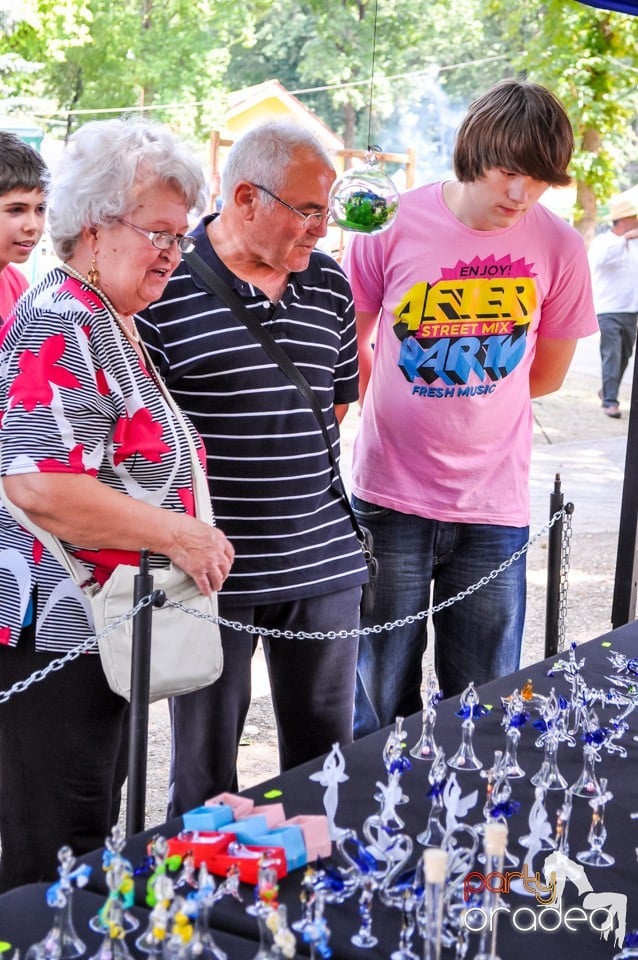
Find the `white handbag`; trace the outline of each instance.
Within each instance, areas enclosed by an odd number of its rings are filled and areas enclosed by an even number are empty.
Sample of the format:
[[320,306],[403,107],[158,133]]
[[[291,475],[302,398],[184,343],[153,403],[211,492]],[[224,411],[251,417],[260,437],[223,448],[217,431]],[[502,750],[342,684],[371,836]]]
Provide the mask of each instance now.
[[[153,607],[151,645],[149,702],[198,690],[213,683],[221,674],[223,661],[219,624],[186,613],[182,610],[166,604],[160,607]],[[134,606],[134,578],[139,571],[136,567],[122,564],[117,566],[103,586],[94,583],[83,586],[87,577],[87,569],[66,551],[59,539],[39,527],[8,499],[0,477],[0,494],[8,511],[20,525],[29,530],[56,558],[87,596],[91,607],[97,635]],[[105,636],[98,638],[98,647],[102,665],[108,684],[113,691],[129,701],[131,692],[132,618],[128,618]],[[168,566],[150,569],[154,590],[164,590],[168,600],[178,601],[210,617],[217,617],[217,595],[205,596],[201,594],[194,580],[171,562]],[[188,440],[191,458],[196,516],[205,522],[214,523],[207,481],[188,429],[179,410],[157,374],[158,385],[182,425]]]
[[[224,664],[218,625],[168,605],[153,608],[152,621],[149,690],[149,702],[194,691],[211,684],[219,677]],[[91,587],[84,591],[89,597],[97,634],[133,606],[134,577],[140,571],[134,566],[118,565],[104,585],[91,594]],[[132,619],[128,619],[98,641],[101,662],[109,687],[129,701],[131,692]],[[163,590],[168,598],[209,616],[217,616],[216,594],[206,597],[200,593],[194,581],[179,568],[172,565],[151,570],[154,590]]]

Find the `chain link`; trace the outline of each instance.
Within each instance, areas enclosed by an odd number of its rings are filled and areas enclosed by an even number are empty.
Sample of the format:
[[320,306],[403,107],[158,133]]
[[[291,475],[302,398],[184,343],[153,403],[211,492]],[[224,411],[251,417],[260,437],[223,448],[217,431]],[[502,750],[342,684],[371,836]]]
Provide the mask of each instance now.
[[298,639],[331,639],[364,636],[391,630],[426,619],[430,615],[447,608],[471,595],[493,580],[529,551],[530,547],[542,537],[565,513],[565,508],[560,508],[552,517],[549,522],[520,548],[487,575],[456,595],[430,608],[384,624],[376,624],[370,627],[348,630],[321,632],[313,632],[270,629],[243,624],[238,621],[230,621],[221,617],[212,618],[196,610],[169,599],[166,602],[200,619],[212,619],[219,624],[239,632],[244,631],[250,634],[275,638]]
[[558,622],[557,651],[563,651],[566,647],[566,628],[568,597],[570,563],[574,505],[568,502],[564,507],[564,521],[562,527],[560,568],[559,577]]
[[28,677],[15,683],[12,687],[5,691],[0,691],[0,704],[7,702],[14,694],[24,692],[34,683],[42,681],[50,674],[60,670],[65,666],[91,650],[97,645],[100,638],[107,636],[125,621],[133,618],[140,610],[154,602],[154,594],[148,594],[141,599],[132,609],[126,612],[104,628],[100,633],[90,637],[69,651],[63,657],[52,660],[46,667],[35,671]]
[[[276,638],[297,639],[334,639],[377,634],[417,622],[470,596],[497,577],[528,552],[531,547],[562,517],[568,519],[564,527],[570,531],[563,534],[563,558],[566,557],[565,580],[569,569],[569,544],[571,540],[571,514],[574,505],[569,504],[556,512],[549,521],[519,549],[488,574],[454,596],[430,608],[394,621],[359,629],[323,632],[314,632],[267,629],[235,621],[231,621],[219,616],[210,616],[167,597],[165,605],[175,607],[196,618],[207,620],[240,632],[244,631],[249,634]],[[18,681],[6,691],[0,691],[0,704],[7,702],[14,694],[23,692],[34,683],[41,682],[50,674],[59,670],[83,654],[93,649],[101,638],[105,637],[127,620],[132,619],[143,608],[154,603],[156,595],[154,591],[140,599],[136,605],[108,625],[100,632],[75,647],[62,657],[51,661],[45,668],[36,671],[23,680]],[[563,596],[562,565],[561,570],[561,602]],[[565,582],[564,595],[566,604],[567,586]],[[564,614],[562,629],[564,635]]]

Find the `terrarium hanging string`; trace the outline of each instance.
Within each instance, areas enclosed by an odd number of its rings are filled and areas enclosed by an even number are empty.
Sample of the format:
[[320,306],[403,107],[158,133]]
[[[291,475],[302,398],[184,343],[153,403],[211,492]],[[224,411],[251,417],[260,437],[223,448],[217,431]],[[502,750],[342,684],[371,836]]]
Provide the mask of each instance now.
[[365,165],[358,168],[351,168],[335,181],[330,193],[330,211],[333,221],[344,230],[372,235],[388,228],[394,220],[399,206],[399,194],[391,178],[380,169],[378,155],[381,151],[381,147],[370,144],[371,138],[377,32],[378,0],[375,1],[374,13],[368,120],[367,151]]
[[377,25],[378,17],[378,0],[375,0],[373,26],[371,63],[368,114],[367,149],[368,153],[367,160],[371,163],[371,154],[375,161],[377,161],[376,154],[381,152],[380,146],[371,144],[372,132],[372,120],[374,89],[374,81],[376,58]]

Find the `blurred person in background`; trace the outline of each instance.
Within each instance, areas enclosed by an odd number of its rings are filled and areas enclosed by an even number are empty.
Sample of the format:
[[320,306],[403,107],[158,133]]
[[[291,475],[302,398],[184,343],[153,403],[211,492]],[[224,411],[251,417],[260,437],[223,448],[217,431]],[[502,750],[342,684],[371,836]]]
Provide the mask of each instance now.
[[602,387],[599,393],[604,414],[613,419],[621,418],[618,395],[621,382],[634,348],[638,318],[638,186],[610,198],[609,213],[612,227],[593,238],[588,254],[591,271],[595,306],[600,332],[600,346]]

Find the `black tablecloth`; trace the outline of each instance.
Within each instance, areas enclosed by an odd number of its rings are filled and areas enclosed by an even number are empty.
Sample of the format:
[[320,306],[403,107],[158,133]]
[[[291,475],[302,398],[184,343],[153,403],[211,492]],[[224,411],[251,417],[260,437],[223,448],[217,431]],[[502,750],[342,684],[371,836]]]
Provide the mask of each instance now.
[[[609,869],[586,867],[586,874],[595,892],[627,893],[627,930],[638,926],[637,860],[638,822],[629,815],[638,809],[638,782],[636,778],[638,711],[628,717],[630,728],[621,741],[629,753],[626,759],[603,752],[595,773],[606,778],[613,797],[604,811],[608,835],[604,849],[617,859]],[[612,935],[605,941],[585,923],[574,923],[572,933],[563,925],[554,932],[515,929],[509,917],[501,915],[498,930],[498,953],[504,958],[537,960],[543,952],[554,958],[569,950],[581,960],[610,960],[616,951]],[[348,780],[340,784],[336,825],[356,829],[360,837],[363,821],[379,807],[374,797],[376,781],[387,782],[381,754],[389,732],[388,728],[343,749]],[[493,706],[491,713],[476,721],[474,747],[485,768],[492,766],[495,750],[506,748],[500,700],[531,679],[536,693],[547,694],[553,686],[557,694],[570,692],[563,675],[547,676],[558,656],[479,688],[481,704]],[[373,909],[373,932],[379,939],[378,946],[363,952],[349,941],[360,925],[356,895],[341,906],[327,905],[326,914],[332,934],[330,943],[335,960],[366,957],[370,960],[385,960],[398,945],[400,922],[399,912],[375,902]],[[308,777],[322,768],[321,758],[243,792],[261,805],[270,791],[278,790],[288,816],[323,813],[323,787]],[[524,859],[526,851],[516,840],[528,831],[528,817],[535,793],[528,779],[539,770],[543,752],[533,745],[539,734],[529,724],[523,728],[518,757],[527,777],[511,781],[513,800],[520,803],[520,811],[509,820],[511,850]],[[611,687],[605,675],[613,672],[607,658],[611,649],[638,657],[638,622],[577,647],[577,658],[586,658],[583,674],[590,687]],[[429,763],[414,760],[412,768],[404,773],[401,784],[410,802],[397,808],[412,838],[425,828],[431,803],[427,798]],[[216,904],[211,915],[213,928],[251,940],[256,953],[257,927],[242,905],[227,897]],[[435,738],[450,758],[461,742],[461,720],[455,715],[460,699],[452,698],[439,704]],[[586,847],[592,811],[586,799],[575,797],[569,835],[571,858]],[[464,796],[478,788],[479,801],[465,819],[472,824],[481,823],[486,783],[478,772],[456,772]],[[130,839],[125,854],[135,863],[142,862],[148,839],[158,832],[170,837],[180,830],[179,818]],[[573,749],[561,744],[558,756],[559,769],[570,785],[576,781],[583,767],[582,742]],[[300,917],[300,869],[280,881],[280,900],[288,904],[289,921]],[[104,892],[100,851],[82,859],[94,867],[89,887],[97,892]],[[416,715],[404,721],[409,749],[421,736],[421,717]],[[552,827],[564,792],[548,791],[546,803]],[[561,909],[581,904],[575,885],[567,882]],[[535,906],[533,899],[512,894],[505,899],[510,908]],[[618,709],[597,707],[602,725],[616,715]],[[518,925],[537,926],[536,915],[518,915]],[[253,899],[252,887],[242,887],[245,905]],[[144,884],[140,881],[137,888],[138,903],[144,903]],[[540,870],[545,854],[538,854],[532,869]],[[307,944],[298,942],[299,953],[309,953]],[[478,946],[472,941],[467,957],[472,958]],[[415,843],[415,858],[423,849]]]
[[[6,957],[13,957],[14,950],[19,950],[22,957],[30,946],[43,938],[51,928],[55,911],[46,907],[46,892],[51,884],[39,883],[17,888],[0,896],[0,940],[11,945],[7,950]],[[72,914],[76,933],[86,945],[85,957],[93,956],[103,941],[103,935],[95,932],[89,927],[89,922],[98,912],[104,903],[104,895],[81,889],[73,891]],[[216,931],[214,935],[217,944],[234,960],[252,960],[255,953],[255,942]],[[135,938],[146,929],[149,911],[138,907],[133,907],[130,911],[140,922],[139,928],[126,936],[125,941],[130,953],[141,960],[149,955],[135,948]]]
[[[638,810],[637,745],[633,736],[638,733],[638,709],[628,717],[630,728],[621,741],[628,753],[627,759],[604,752],[596,770],[598,778],[606,777],[614,798],[607,805],[604,816],[608,834],[604,849],[617,859],[610,868],[585,868],[593,890],[627,893],[627,930],[638,927],[638,822],[629,815]],[[387,728],[344,749],[348,781],[340,785],[337,824],[341,827],[354,827],[361,837],[362,821],[378,808],[373,798],[376,781],[387,781],[381,753],[389,733]],[[552,959],[570,951],[581,960],[608,960],[616,953],[612,936],[606,941],[582,923],[571,933],[563,928],[552,933],[516,931],[502,915],[498,927],[498,952],[502,958],[537,959],[545,951]],[[535,692],[547,695],[553,686],[557,693],[569,694],[569,687],[562,675],[548,677],[548,670],[560,657],[555,657],[479,688],[481,704],[494,706],[489,715],[476,721],[474,747],[485,768],[492,766],[495,750],[506,748],[499,700],[532,679]],[[356,896],[342,906],[327,908],[335,957],[381,960],[397,947],[400,924],[399,913],[376,904],[373,913],[373,933],[379,937],[379,946],[364,952],[349,943],[359,924]],[[296,769],[279,778],[245,791],[255,801],[264,802],[264,794],[275,787],[282,791],[281,799],[290,814],[322,812],[323,787],[307,778],[322,766],[320,760]],[[528,817],[535,793],[529,779],[540,767],[543,752],[533,745],[539,733],[528,725],[521,730],[519,760],[528,777],[511,781],[512,799],[521,803],[519,812],[509,820],[510,848],[524,860],[526,850],[514,839],[528,832]],[[590,687],[609,689],[605,675],[614,673],[607,658],[611,649],[638,658],[638,623],[633,623],[578,647],[577,658],[586,658],[583,674]],[[398,809],[412,838],[425,828],[429,811],[427,775],[431,764],[415,760],[400,782],[411,801]],[[450,758],[461,742],[461,720],[455,716],[460,698],[452,698],[439,704],[435,738]],[[586,847],[592,811],[586,799],[574,797],[569,836],[571,858]],[[579,777],[583,765],[582,742],[573,749],[561,744],[558,755],[559,769],[570,785]],[[480,799],[466,819],[472,823],[480,822],[486,782],[478,773],[456,771],[464,796],[476,788]],[[230,905],[220,904],[215,924],[247,935],[245,920]],[[289,903],[291,915],[298,916],[299,871],[282,881],[283,899]],[[415,715],[404,722],[410,749],[418,740],[421,732],[421,716]],[[546,803],[552,825],[564,792],[548,791]],[[581,903],[574,884],[565,884],[564,907]],[[512,908],[532,905],[531,898],[512,895],[506,899]],[[598,708],[601,725],[609,721],[618,711]],[[545,857],[539,853],[532,867],[539,870]],[[472,957],[477,948],[472,942],[468,956]],[[598,916],[595,921],[600,925],[605,918]]]

